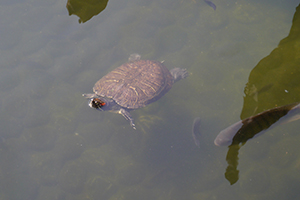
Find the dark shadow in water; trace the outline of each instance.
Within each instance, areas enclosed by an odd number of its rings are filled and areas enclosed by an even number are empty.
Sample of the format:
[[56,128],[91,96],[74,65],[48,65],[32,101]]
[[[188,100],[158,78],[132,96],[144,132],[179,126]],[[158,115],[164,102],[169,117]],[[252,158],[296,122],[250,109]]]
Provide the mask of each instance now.
[[79,23],[83,23],[91,19],[92,17],[97,15],[105,9],[107,5],[108,1],[109,0],[68,0],[67,5],[66,3],[67,10],[68,8],[69,15],[77,15],[80,19],[79,18]]
[[295,103],[284,106],[279,107],[263,112],[259,114],[240,121],[227,128],[220,132],[215,141],[215,144],[220,146],[225,145],[229,143],[229,149],[226,158],[228,165],[225,175],[226,179],[232,184],[236,183],[238,181],[238,177],[239,171],[237,170],[238,162],[238,151],[248,140],[257,136],[277,125],[281,124],[286,123],[300,119],[300,103]]
[[[269,56],[263,58],[251,72],[249,76],[249,80],[245,88],[245,93],[243,109],[241,113],[241,119],[244,119],[221,131],[214,143],[219,146],[225,145],[229,147],[226,159],[228,166],[225,173],[225,178],[229,181],[231,185],[237,182],[239,178],[238,163],[238,153],[240,148],[250,139],[260,134],[270,128],[276,125],[295,120],[299,111],[299,103],[291,103],[294,102],[300,102],[300,86],[299,82],[300,78],[300,19],[300,3],[293,18],[293,23],[289,35],[280,42],[277,48],[274,49]],[[276,107],[279,105],[285,105],[287,106]],[[274,108],[269,110],[263,111],[270,108]]]

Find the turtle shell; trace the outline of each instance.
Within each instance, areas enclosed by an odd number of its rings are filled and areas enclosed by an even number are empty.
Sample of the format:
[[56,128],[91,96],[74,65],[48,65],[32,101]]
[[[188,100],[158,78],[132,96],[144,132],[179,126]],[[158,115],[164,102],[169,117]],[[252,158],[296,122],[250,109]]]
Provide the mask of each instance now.
[[116,103],[125,108],[130,109],[136,109],[144,106],[157,100],[170,90],[174,81],[172,76],[168,69],[160,62],[156,61],[146,60],[137,60],[135,61],[126,63],[117,68],[106,75],[99,80],[94,86],[93,91],[98,95],[104,97],[112,98]]

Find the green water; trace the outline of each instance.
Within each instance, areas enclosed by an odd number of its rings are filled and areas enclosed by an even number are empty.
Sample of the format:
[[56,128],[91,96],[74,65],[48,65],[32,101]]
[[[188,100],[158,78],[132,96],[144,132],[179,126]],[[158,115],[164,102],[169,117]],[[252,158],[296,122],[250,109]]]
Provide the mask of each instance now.
[[[202,0],[175,0],[151,1],[145,0],[109,1],[104,11],[84,23],[78,23],[78,16],[69,15],[65,1],[43,0],[2,0],[0,4],[0,59],[0,128],[0,199],[29,200],[67,200],[86,199],[131,200],[148,199],[154,200],[243,199],[298,199],[300,195],[298,186],[300,181],[299,136],[299,124],[295,122],[278,127],[249,142],[239,150],[239,180],[232,186],[225,178],[227,147],[216,147],[213,142],[219,132],[234,122],[272,107],[300,101],[299,89],[299,37],[292,37],[283,41],[276,52],[265,59],[290,32],[297,1],[227,1],[213,0],[217,7],[216,12]],[[137,130],[133,130],[125,119],[120,115],[90,109],[81,94],[90,93],[95,82],[107,73],[125,62],[131,53],[140,53],[143,59],[161,60],[170,69],[174,67],[186,68],[190,74],[188,78],[180,81],[159,101],[131,113],[135,119]],[[195,145],[191,134],[193,119],[201,117],[200,149]],[[251,91],[243,94],[247,82]]]

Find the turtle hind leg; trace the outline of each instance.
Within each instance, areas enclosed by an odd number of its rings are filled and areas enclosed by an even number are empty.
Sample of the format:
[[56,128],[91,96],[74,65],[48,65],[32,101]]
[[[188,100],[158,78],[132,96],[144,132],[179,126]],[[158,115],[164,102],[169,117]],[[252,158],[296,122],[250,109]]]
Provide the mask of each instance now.
[[188,73],[186,69],[177,68],[173,68],[175,69],[170,70],[171,75],[173,76],[174,82],[176,82],[184,78],[188,77],[189,74]]
[[133,121],[133,119],[130,113],[126,110],[122,108],[119,110],[120,115],[121,113],[125,119],[130,121],[130,125],[131,125],[133,129],[136,129],[135,125]]

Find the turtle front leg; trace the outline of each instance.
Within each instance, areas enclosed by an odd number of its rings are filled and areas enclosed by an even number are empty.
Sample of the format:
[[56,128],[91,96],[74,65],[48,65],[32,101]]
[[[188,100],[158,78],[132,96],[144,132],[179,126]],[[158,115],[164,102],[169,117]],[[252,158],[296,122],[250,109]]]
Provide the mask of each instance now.
[[133,119],[130,113],[126,110],[122,108],[119,110],[120,115],[121,113],[125,119],[130,121],[130,125],[131,125],[133,129],[136,129],[135,125],[133,121]]

